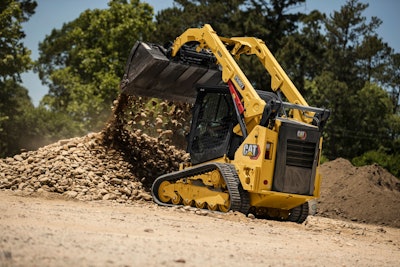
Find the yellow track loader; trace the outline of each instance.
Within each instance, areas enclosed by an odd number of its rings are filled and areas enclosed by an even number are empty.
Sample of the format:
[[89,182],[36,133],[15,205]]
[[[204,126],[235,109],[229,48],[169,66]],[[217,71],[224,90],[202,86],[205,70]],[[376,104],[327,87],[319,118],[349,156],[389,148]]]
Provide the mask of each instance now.
[[[308,217],[308,201],[319,197],[321,177],[319,171],[319,165],[322,143],[321,132],[330,114],[329,110],[309,106],[262,40],[251,37],[238,37],[228,38],[218,36],[211,26],[207,24],[200,28],[191,28],[186,31],[167,47],[149,43],[137,42],[130,53],[121,84],[122,93],[134,95],[153,97],[194,103],[187,149],[191,159],[190,164],[182,164],[179,171],[165,174],[154,180],[151,190],[154,201],[160,205],[170,206],[185,205],[216,211],[226,212],[230,210],[239,211],[245,214],[251,213],[260,218],[270,218],[301,223]],[[237,60],[244,55],[253,55],[257,57],[271,77],[271,89],[256,90],[240,68]]]

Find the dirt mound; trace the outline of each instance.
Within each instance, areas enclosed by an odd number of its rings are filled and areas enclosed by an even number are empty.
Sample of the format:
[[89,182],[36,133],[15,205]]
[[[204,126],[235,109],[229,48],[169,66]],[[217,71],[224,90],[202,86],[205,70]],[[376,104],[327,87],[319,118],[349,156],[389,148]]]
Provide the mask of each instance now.
[[350,220],[360,222],[400,227],[400,217],[398,212],[400,209],[400,181],[384,169],[377,165],[372,165],[360,167],[355,167],[347,160],[341,158],[326,163],[321,166],[321,173],[323,176],[321,187],[321,197],[318,202],[318,215],[331,218],[337,218]]

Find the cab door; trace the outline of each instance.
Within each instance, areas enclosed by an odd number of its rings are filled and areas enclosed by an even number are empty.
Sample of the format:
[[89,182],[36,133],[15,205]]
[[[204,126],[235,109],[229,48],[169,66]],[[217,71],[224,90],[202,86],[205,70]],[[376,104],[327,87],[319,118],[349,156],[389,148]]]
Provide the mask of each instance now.
[[189,134],[188,151],[191,156],[191,160],[193,164],[197,164],[221,157],[228,153],[230,142],[232,135],[232,131],[234,124],[234,107],[227,87],[220,87],[214,88],[201,87],[198,89],[198,93],[193,112],[191,130]]

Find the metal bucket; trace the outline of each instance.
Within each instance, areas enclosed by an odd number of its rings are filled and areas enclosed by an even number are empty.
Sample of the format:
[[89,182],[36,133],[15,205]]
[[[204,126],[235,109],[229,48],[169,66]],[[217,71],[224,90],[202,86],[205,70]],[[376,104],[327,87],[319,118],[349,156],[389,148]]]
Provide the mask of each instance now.
[[217,67],[212,68],[203,64],[196,64],[196,61],[186,61],[178,57],[171,59],[168,58],[166,49],[158,45],[141,42],[137,42],[132,49],[126,65],[125,72],[121,85],[122,92],[127,94],[159,98],[173,101],[177,101],[193,103],[197,94],[196,85],[217,85],[222,83],[221,72]]

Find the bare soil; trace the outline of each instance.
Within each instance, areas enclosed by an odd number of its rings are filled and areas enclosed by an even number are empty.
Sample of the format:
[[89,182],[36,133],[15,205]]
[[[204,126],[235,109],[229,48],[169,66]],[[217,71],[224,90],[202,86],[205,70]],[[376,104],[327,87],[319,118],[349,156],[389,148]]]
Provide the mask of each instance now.
[[291,223],[249,218],[240,213],[231,213],[226,214],[179,208],[165,208],[142,200],[129,204],[117,203],[103,200],[87,202],[69,199],[59,194],[43,192],[29,195],[8,191],[0,191],[0,266],[398,266],[400,261],[400,229],[382,226],[364,224],[314,216],[310,216],[302,225]]
[[343,220],[347,220],[372,224],[385,225],[400,228],[400,180],[378,165],[372,165],[360,167],[355,167],[347,160],[340,158],[326,163],[321,166],[322,181],[321,188],[321,196],[318,202],[317,214],[321,216]]

